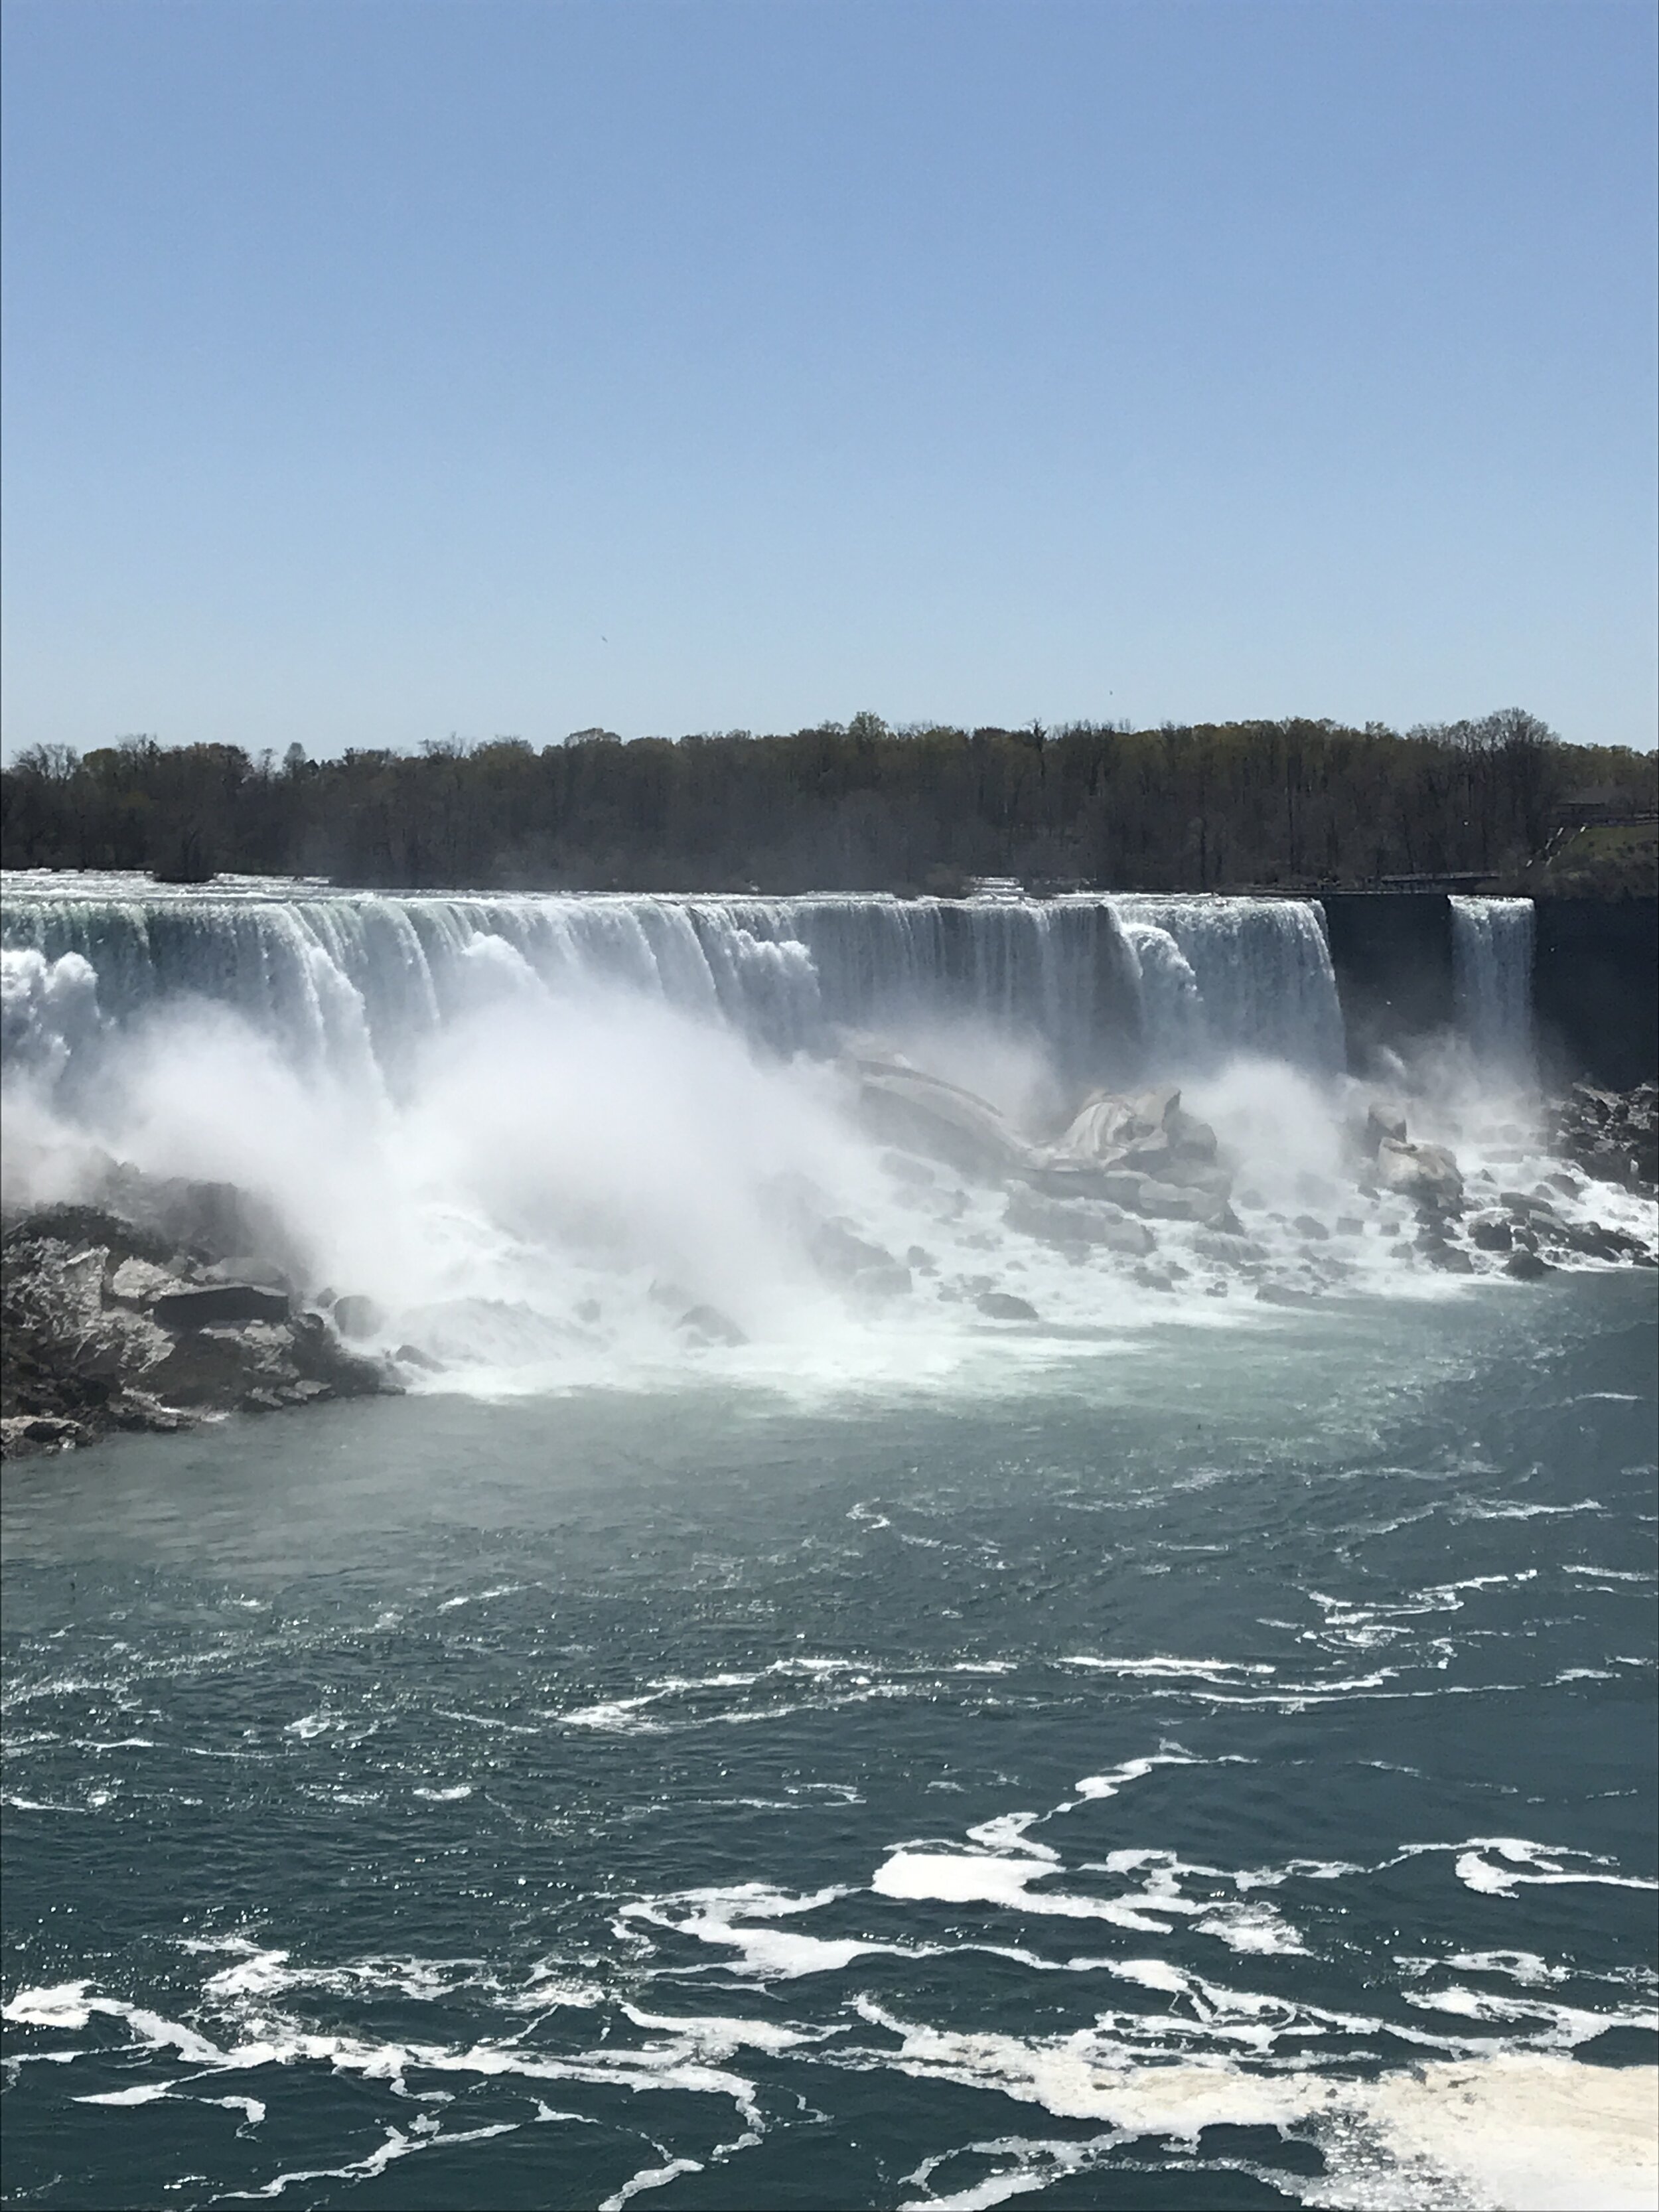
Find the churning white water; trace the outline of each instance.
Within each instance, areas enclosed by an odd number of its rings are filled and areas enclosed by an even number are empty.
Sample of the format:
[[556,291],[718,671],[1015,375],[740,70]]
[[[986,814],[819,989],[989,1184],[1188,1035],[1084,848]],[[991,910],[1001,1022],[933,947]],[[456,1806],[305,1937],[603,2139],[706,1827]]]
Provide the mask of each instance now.
[[[154,1175],[230,1182],[263,1200],[282,1224],[284,1263],[308,1296],[353,1293],[374,1302],[385,1348],[410,1345],[471,1388],[532,1389],[684,1361],[686,1313],[708,1308],[719,1358],[777,1376],[962,1373],[982,1351],[988,1297],[1024,1306],[1021,1358],[1040,1360],[1068,1334],[1143,1327],[1152,1314],[1233,1326],[1224,1252],[1194,1220],[1162,1222],[1131,1251],[1080,1249],[1027,1194],[890,1147],[861,1112],[858,1056],[892,1052],[991,1103],[1029,1142],[1055,1138],[1091,1091],[1180,1082],[1189,1107],[1221,1127],[1257,1267],[1318,1292],[1347,1281],[1445,1296],[1449,1285],[1413,1272],[1396,1207],[1353,1196],[1343,1025],[1321,908],[1296,899],[1078,896],[1057,900],[384,895],[234,878],[178,890],[139,878],[40,875],[8,880],[3,962],[9,1201],[87,1196],[113,1158]],[[1487,916],[1462,907],[1457,925],[1471,1038],[1508,1073],[1478,1103],[1508,1148],[1498,1179],[1514,1182],[1528,1111],[1513,1047],[1524,1030],[1524,907]],[[1468,1128],[1436,1129],[1432,1101],[1415,1102],[1414,1133],[1468,1140]]]

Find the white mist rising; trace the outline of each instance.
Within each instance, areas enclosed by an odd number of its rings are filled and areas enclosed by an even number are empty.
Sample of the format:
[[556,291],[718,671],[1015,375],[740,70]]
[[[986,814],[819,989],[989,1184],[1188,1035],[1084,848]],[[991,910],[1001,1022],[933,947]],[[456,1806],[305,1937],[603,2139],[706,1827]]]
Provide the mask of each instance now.
[[[372,1300],[376,1342],[413,1345],[442,1366],[438,1387],[522,1389],[640,1375],[693,1358],[781,1381],[988,1376],[1171,1318],[1208,1328],[1267,1322],[1255,1283],[1444,1297],[1458,1286],[1410,1263],[1400,1206],[1356,1191],[1353,1132],[1367,1096],[1340,1073],[1340,1016],[1316,909],[1293,902],[1132,900],[954,908],[884,901],[450,900],[95,886],[75,899],[57,882],[8,908],[5,986],[8,1204],[90,1194],[112,1158],[154,1176],[236,1184],[276,1214],[301,1290]],[[867,1036],[993,1103],[1029,1139],[1052,1139],[1092,1085],[1181,1080],[1188,1108],[1215,1126],[1248,1224],[1247,1272],[1231,1275],[1201,1222],[1158,1218],[1139,1255],[1079,1241],[1040,1205],[1012,1207],[1004,1183],[893,1151],[866,1122],[843,1043]],[[1450,1142],[1496,1185],[1541,1174],[1533,1102],[1517,1055],[1453,1041],[1411,1077],[1413,1133]]]

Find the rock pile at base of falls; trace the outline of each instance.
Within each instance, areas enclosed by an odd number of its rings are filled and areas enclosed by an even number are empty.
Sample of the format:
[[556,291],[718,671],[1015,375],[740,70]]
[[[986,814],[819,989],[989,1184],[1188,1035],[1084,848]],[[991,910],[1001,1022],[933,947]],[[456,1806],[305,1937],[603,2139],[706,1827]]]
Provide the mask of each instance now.
[[1659,1084],[1650,1082],[1626,1093],[1612,1092],[1585,1083],[1576,1084],[1554,1110],[1554,1134],[1557,1149],[1594,1177],[1651,1194],[1659,1185]]
[[[1609,1192],[1597,1199],[1592,1182],[1612,1182],[1638,1195],[1650,1188],[1656,1116],[1653,1086],[1621,1097],[1579,1087],[1550,1124],[1571,1132],[1591,1182],[1562,1172],[1565,1163],[1518,1126],[1472,1136],[1470,1162],[1412,1130],[1405,1106],[1376,1098],[1350,1128],[1339,1181],[1275,1166],[1276,1200],[1234,1187],[1237,1161],[1221,1133],[1186,1109],[1177,1089],[1091,1093],[1060,1133],[1039,1143],[1024,1134],[988,1101],[927,1073],[866,1037],[849,1055],[866,1125],[894,1146],[883,1160],[896,1185],[925,1190],[931,1177],[923,1158],[945,1164],[986,1194],[1001,1190],[1001,1227],[1063,1254],[1079,1266],[1104,1267],[1143,1287],[1170,1291],[1181,1279],[1213,1297],[1242,1282],[1267,1304],[1297,1304],[1398,1269],[1532,1280],[1580,1263],[1653,1265],[1655,1233]],[[1480,1156],[1488,1139],[1499,1143],[1488,1160],[1531,1161],[1531,1189],[1503,1188]],[[947,1269],[935,1294],[978,1304],[998,1291],[983,1276],[951,1279]],[[887,1258],[838,1229],[860,1261]]]
[[96,1204],[57,1205],[8,1217],[0,1240],[0,1453],[9,1456],[84,1443],[112,1431],[173,1431],[218,1412],[259,1410],[398,1389],[394,1374],[381,1362],[348,1352],[327,1318],[301,1308],[279,1264],[244,1249],[250,1235],[267,1231],[258,1209],[229,1186],[160,1181],[122,1168],[106,1178]]

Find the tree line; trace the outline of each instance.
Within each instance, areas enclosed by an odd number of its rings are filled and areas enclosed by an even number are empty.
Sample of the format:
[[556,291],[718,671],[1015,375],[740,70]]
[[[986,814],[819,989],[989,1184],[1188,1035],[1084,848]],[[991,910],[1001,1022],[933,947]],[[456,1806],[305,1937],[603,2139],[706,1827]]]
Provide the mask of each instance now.
[[26,750],[0,775],[0,866],[149,871],[167,880],[201,881],[219,872],[317,876],[364,887],[793,891],[817,890],[956,892],[975,876],[1015,876],[1032,888],[1211,890],[1364,886],[1389,878],[1455,874],[1528,889],[1576,794],[1594,790],[1603,806],[1639,814],[1656,805],[1655,757],[1624,748],[1570,746],[1531,714],[1511,708],[1474,720],[1398,731],[1296,719],[1151,728],[1083,722],[1052,728],[890,726],[872,712],[778,736],[738,732],[623,741],[597,728],[538,750],[516,737],[312,759],[297,742],[281,757],[221,743],[170,747],[139,736],[80,755],[56,745]]

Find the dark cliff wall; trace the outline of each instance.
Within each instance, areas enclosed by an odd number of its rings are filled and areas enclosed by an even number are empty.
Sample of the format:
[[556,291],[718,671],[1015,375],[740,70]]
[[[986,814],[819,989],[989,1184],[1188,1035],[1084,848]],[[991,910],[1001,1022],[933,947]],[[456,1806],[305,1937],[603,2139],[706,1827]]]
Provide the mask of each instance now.
[[1454,1018],[1451,908],[1444,894],[1326,894],[1322,901],[1347,1037],[1349,1067],[1361,1075],[1374,1066],[1380,1049],[1404,1048],[1409,1042],[1449,1028]]
[[1659,1075],[1659,899],[1636,897],[1619,900],[1550,899],[1537,903],[1533,999],[1540,1062],[1547,1079],[1585,1078],[1617,1088],[1626,1089]]
[[[1553,1085],[1584,1078],[1622,1090],[1659,1075],[1659,900],[1632,898],[1540,900],[1535,906],[1534,1001],[1540,1073]],[[1326,894],[1322,902],[1347,1036],[1350,1069],[1363,1075],[1375,1067],[1380,1049],[1402,1048],[1453,1025],[1455,1016],[1451,909],[1445,894]]]

